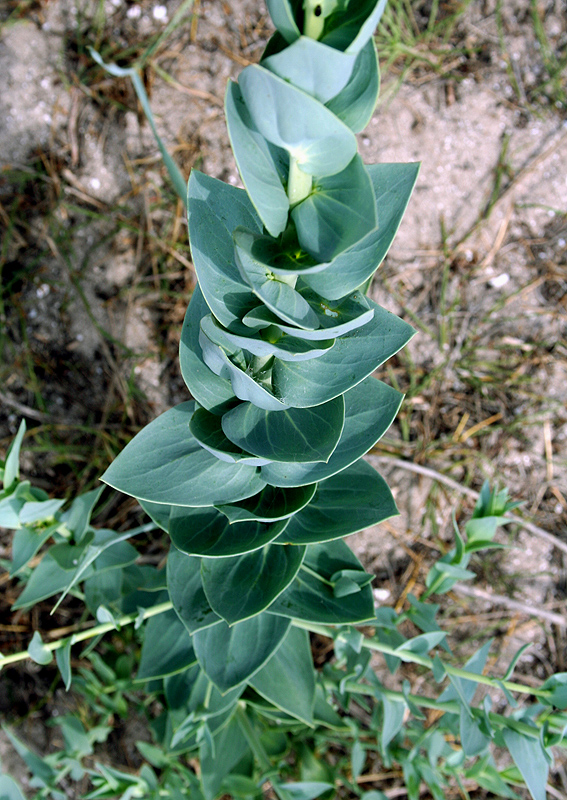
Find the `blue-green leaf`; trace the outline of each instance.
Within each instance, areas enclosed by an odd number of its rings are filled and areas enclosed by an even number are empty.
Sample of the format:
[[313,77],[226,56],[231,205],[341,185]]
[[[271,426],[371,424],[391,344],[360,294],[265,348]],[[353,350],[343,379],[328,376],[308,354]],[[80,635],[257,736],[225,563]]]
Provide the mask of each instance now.
[[340,570],[354,570],[366,575],[359,561],[345,543],[339,540],[322,545],[309,545],[304,560],[296,578],[293,582],[270,607],[270,612],[308,621],[335,624],[357,623],[368,621],[374,617],[374,603],[371,589],[369,583],[358,592],[340,598],[336,597],[331,579]]
[[410,198],[416,181],[420,165],[415,163],[399,164],[389,164],[369,165],[367,169],[372,182],[378,217],[378,226],[361,240],[337,256],[323,273],[305,275],[303,279],[314,291],[330,300],[335,300],[348,294],[363,284],[372,276],[383,260],[396,234]]
[[201,406],[216,414],[222,414],[237,402],[230,381],[217,375],[205,364],[199,339],[200,331],[200,319],[211,312],[198,285],[194,289],[186,314],[182,330],[179,350],[180,366],[184,381],[192,395]]
[[265,304],[270,311],[285,323],[307,329],[314,330],[318,325],[317,316],[304,298],[281,277],[274,273],[264,264],[252,256],[252,248],[254,241],[254,233],[242,228],[235,231],[234,237],[236,262],[243,281],[247,282],[256,296]]
[[[557,673],[546,680],[540,688],[551,693],[545,698],[541,697],[541,702],[548,703],[560,709],[567,709],[567,672],[562,673]],[[504,680],[509,679],[508,675],[509,669]]]
[[332,784],[325,782],[317,782],[319,781],[277,783],[273,780],[272,785],[277,792],[287,800],[313,800],[326,792],[336,789]]
[[235,557],[210,559],[203,558],[201,564],[201,574],[204,591],[212,609],[230,625],[245,620],[258,614],[267,609],[296,576],[305,554],[305,547],[267,545],[256,551]]
[[[214,752],[205,743],[201,746],[199,754],[200,758],[201,778],[205,800],[212,800],[219,796],[223,780],[249,751],[248,744],[235,717],[233,717],[213,736]],[[223,753],[222,758],[218,758],[218,753]],[[194,800],[192,792],[189,800]]]
[[103,61],[99,53],[95,51],[92,47],[88,47],[91,57],[110,74],[119,77],[130,77],[146,118],[153,133],[164,163],[167,169],[174,188],[182,202],[186,203],[186,182],[184,178],[160,137],[157,130],[144,84],[137,67],[124,68],[114,64],[108,64]]
[[[317,317],[318,325],[315,329],[298,328],[285,324],[265,306],[258,307],[247,314],[243,319],[244,325],[254,326],[258,325],[264,328],[275,326],[292,338],[310,341],[319,341],[323,344],[329,337],[337,338],[366,325],[374,317],[374,308],[370,308],[365,296],[358,292],[346,296],[331,304],[302,283],[298,282],[298,293],[307,301]],[[286,358],[281,360],[295,361],[300,359]],[[274,349],[274,354],[277,358],[281,357]],[[323,354],[319,353],[317,357]]]
[[93,511],[105,487],[101,485],[100,487],[80,495],[74,499],[69,509],[60,515],[60,519],[73,534],[75,541],[79,543],[87,532]]
[[[260,306],[274,321],[273,325],[261,325],[264,329],[257,333],[252,331],[243,325],[243,331],[237,334],[223,329],[222,334],[227,346],[246,350],[256,356],[265,357],[274,356],[283,360],[296,361],[311,360],[322,355],[334,345],[333,332],[315,337],[308,336],[300,338],[294,335],[286,335],[298,329],[283,324],[278,317],[270,312],[266,306]],[[250,319],[250,315],[246,315],[246,319]]]
[[56,662],[62,678],[66,691],[68,691],[71,685],[72,676],[71,669],[71,639],[68,639],[62,647],[58,648],[55,652],[56,658]]
[[256,550],[278,537],[284,530],[288,522],[287,518],[268,523],[254,520],[232,523],[226,517],[214,508],[195,508],[173,507],[169,524],[169,531],[172,541],[177,548],[185,553],[207,557],[226,557],[239,555]]
[[44,530],[31,529],[24,527],[15,531],[12,541],[12,562],[10,572],[10,576],[14,575],[25,566],[41,547],[53,534],[59,526],[59,522],[56,522]]
[[209,452],[222,461],[229,463],[241,463],[250,466],[262,466],[269,463],[269,459],[255,457],[244,451],[228,439],[223,430],[220,417],[202,408],[197,408],[190,420],[189,429],[197,441]]
[[26,425],[25,420],[22,420],[15,437],[8,448],[5,461],[3,467],[3,485],[4,491],[10,491],[19,478],[19,466],[20,450],[26,430]]
[[56,778],[56,772],[47,761],[39,756],[13,734],[11,730],[2,725],[2,729],[19,755],[42,787],[48,785],[53,784]]
[[395,417],[401,403],[402,395],[394,389],[370,376],[345,395],[345,422],[339,443],[327,463],[313,462],[309,464],[283,464],[273,463],[261,468],[263,478],[271,485],[284,487],[299,486],[323,480],[337,474],[351,465],[367,452],[386,431]]
[[209,628],[196,632],[192,638],[199,662],[204,671],[222,693],[226,692],[251,678],[268,660],[281,644],[289,628],[291,621],[264,611],[263,613],[230,627],[224,622]]
[[222,418],[222,428],[227,437],[244,451],[274,462],[327,462],[336,447],[341,435],[344,423],[345,409],[343,397],[340,396],[327,403],[309,408],[293,408],[283,411],[266,411],[249,403],[240,405],[225,414]]
[[286,529],[279,537],[277,541],[295,544],[308,544],[338,539],[390,518],[398,513],[393,497],[385,481],[370,465],[363,461],[359,461],[336,475],[317,484],[317,488],[312,500],[307,506],[294,515]]
[[469,757],[477,756],[484,752],[490,744],[491,738],[481,729],[479,720],[473,716],[462,706],[460,708],[460,737],[464,753]]
[[326,103],[327,107],[347,125],[353,132],[358,133],[365,129],[370,121],[376,105],[380,84],[378,60],[374,43],[371,39],[358,54],[349,81],[342,91]]
[[258,693],[283,711],[297,718],[309,725],[313,725],[313,711],[315,700],[315,678],[308,632],[291,626],[281,646],[262,669],[251,678],[250,684]]
[[24,589],[12,607],[14,609],[24,608],[35,604],[57,593],[64,591],[72,580],[72,573],[60,566],[48,551],[34,570]]
[[446,637],[446,632],[442,631],[434,631],[421,634],[400,644],[396,649],[396,654],[405,662],[404,652],[420,655],[425,655],[433,648],[441,643]]
[[495,766],[491,755],[487,754],[482,758],[478,760],[466,771],[465,776],[474,780],[482,787],[498,797],[507,798],[511,800],[521,800],[518,796],[502,778]]
[[200,340],[204,361],[210,369],[222,378],[230,380],[234,394],[241,400],[248,401],[261,408],[272,411],[284,410],[288,406],[273,395],[271,388],[271,364],[264,365],[258,371],[254,371],[253,361],[246,359],[244,351],[238,351],[231,345],[229,350],[216,344],[201,330]]
[[266,0],[267,7],[274,24],[278,31],[283,36],[287,43],[291,43],[301,35],[295,19],[292,8],[289,0]]
[[190,634],[218,623],[222,620],[211,608],[203,589],[201,575],[201,558],[183,553],[172,547],[169,553],[167,563],[167,584],[170,598],[176,613]]
[[[260,134],[251,118],[238,85],[229,81],[225,97],[225,114],[230,141],[243,183],[254,206],[265,227],[272,236],[278,236],[286,227],[289,208],[289,201],[282,181],[287,175],[288,167],[281,156],[286,155],[285,151],[279,151]],[[285,170],[285,176],[281,174],[283,166]]]
[[351,752],[351,767],[353,779],[357,779],[362,772],[366,759],[366,749],[361,745],[360,740],[357,739],[354,743]]
[[139,669],[135,681],[143,681],[160,678],[180,672],[196,662],[197,658],[193,646],[191,637],[175,611],[171,609],[161,614],[151,617],[146,624]]
[[[164,690],[169,708],[185,710],[192,720],[205,719],[224,713],[234,705],[245,687],[241,686],[223,695],[212,684],[200,667],[196,664],[184,671],[168,677],[164,680]],[[173,739],[182,740],[182,732],[178,728]],[[171,746],[176,746],[174,741]],[[184,727],[182,722],[180,728]]]
[[302,250],[299,244],[294,226],[290,225],[281,237],[275,238],[243,229],[236,229],[233,235],[239,247],[248,252],[250,258],[260,263],[268,270],[280,276],[303,275],[324,271],[329,265],[318,261]]
[[235,228],[242,226],[262,233],[262,225],[249,198],[245,191],[192,170],[188,187],[188,202],[190,243],[193,260],[203,295],[210,309],[218,320],[227,328],[232,322],[240,319],[258,303],[249,287],[242,280],[235,263],[232,235]]
[[[306,199],[294,206],[291,212],[297,231],[298,239],[303,249],[317,260],[329,262],[341,253],[356,244],[377,227],[376,204],[371,179],[359,155],[356,155],[348,165],[339,173],[325,177],[317,177],[314,182],[312,191]],[[322,276],[325,272],[316,275]]]
[[19,513],[24,504],[25,501],[17,496],[15,492],[10,495],[1,499],[0,500],[0,524],[3,528],[14,529],[20,528]]
[[403,701],[400,702],[391,700],[385,696],[381,696],[381,700],[383,708],[383,713],[382,726],[380,734],[380,740],[382,751],[385,751],[388,746],[400,730],[403,724],[406,705]]
[[532,796],[533,800],[546,800],[546,787],[549,768],[548,758],[538,738],[532,738],[507,727],[503,732],[504,741]]
[[[492,642],[491,639],[480,648],[473,655],[466,663],[464,669],[475,674],[482,674]],[[478,685],[474,680],[463,679],[452,676],[452,683],[457,684],[461,693],[465,700],[465,704],[470,705],[472,701]],[[460,699],[458,690],[452,685],[447,688],[438,699],[442,702]]]
[[26,799],[21,790],[14,780],[7,775],[0,775],[0,797],[3,800],[26,800]]
[[53,659],[53,655],[52,651],[46,648],[42,640],[40,633],[36,630],[34,633],[30,643],[28,646],[28,655],[34,662],[40,665],[45,665],[50,663]]
[[374,309],[373,318],[363,326],[337,339],[333,348],[313,362],[285,362],[275,359],[272,371],[273,392],[282,402],[295,407],[306,407],[323,403],[351,389],[367,377],[385,361],[392,356],[410,340],[415,332],[409,324],[369,300],[370,308]]
[[172,507],[164,504],[152,503],[148,501],[138,499],[139,504],[145,512],[157,526],[166,532],[169,532],[169,519]]
[[380,19],[386,5],[386,0],[358,0],[357,4],[350,7],[346,13],[343,5],[338,2],[326,21],[324,33],[321,40],[333,47],[351,53],[356,53],[365,45],[372,35]]
[[202,448],[189,431],[189,422],[196,405],[190,401],[170,409],[149,424],[128,444],[103,475],[102,480],[120,491],[152,502],[185,506],[207,506],[217,503],[235,502],[258,493],[265,484],[254,467],[223,463]]
[[29,501],[24,504],[19,514],[19,520],[22,525],[32,525],[49,520],[54,517],[56,513],[65,503],[65,499],[51,499],[42,501]]
[[262,65],[282,78],[301,89],[324,104],[337,94],[348,84],[356,58],[356,54],[347,54],[327,46],[312,38],[301,36],[281,51],[262,60]]
[[258,130],[267,140],[284,149],[295,159],[303,172],[320,177],[335,174],[342,171],[357,153],[357,144],[353,132],[322,104],[306,93],[288,83],[261,66],[251,65],[242,71],[238,82],[251,117]]
[[[312,501],[318,484],[311,485],[294,488],[283,488],[267,486],[256,496],[235,504],[216,506],[217,510],[226,516],[230,523],[253,520],[267,522],[282,520],[295,515]],[[289,542],[295,544],[303,544],[303,542]]]

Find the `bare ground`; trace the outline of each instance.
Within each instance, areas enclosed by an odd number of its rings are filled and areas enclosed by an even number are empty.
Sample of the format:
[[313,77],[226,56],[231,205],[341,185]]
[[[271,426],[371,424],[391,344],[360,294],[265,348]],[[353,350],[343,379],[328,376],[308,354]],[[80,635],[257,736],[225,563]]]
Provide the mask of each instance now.
[[[399,52],[384,47],[383,99],[359,146],[365,162],[422,161],[420,179],[397,239],[372,288],[373,298],[416,326],[417,336],[379,375],[408,393],[401,416],[372,456],[394,490],[401,516],[350,539],[357,553],[377,577],[377,601],[401,605],[408,590],[418,593],[433,554],[451,546],[451,511],[464,521],[474,502],[467,494],[439,482],[439,474],[477,491],[485,479],[508,486],[513,497],[524,501],[522,515],[564,542],[567,517],[567,146],[565,70],[553,84],[551,55],[566,57],[567,25],[562,3],[506,0],[501,9],[490,0],[472,3],[444,41],[427,41],[417,13],[413,41]],[[181,204],[175,199],[152,137],[128,80],[111,78],[94,65],[85,47],[91,43],[107,58],[125,64],[171,19],[179,3],[158,3],[107,2],[104,19],[96,18],[94,3],[60,0],[27,3],[21,19],[16,2],[0,2],[0,149],[1,303],[0,443],[6,446],[23,414],[30,429],[23,469],[31,479],[60,495],[92,484],[105,465],[141,425],[187,395],[175,359],[181,324],[194,280]],[[231,183],[239,183],[221,111],[226,80],[260,57],[271,24],[253,0],[201,0],[194,21],[173,32],[148,63],[144,75],[160,133],[186,175],[192,166]],[[443,617],[465,654],[491,634],[498,668],[503,668],[522,642],[534,642],[517,669],[528,682],[564,669],[565,626],[552,620],[565,614],[565,552],[536,532],[511,526],[499,535],[511,548],[476,562],[475,596],[454,593]],[[32,630],[37,622],[22,614],[13,623]],[[5,648],[13,649],[19,638],[5,633]],[[0,555],[9,554],[9,537],[2,536]],[[127,516],[112,504],[106,513]],[[447,15],[458,5],[440,6]]]

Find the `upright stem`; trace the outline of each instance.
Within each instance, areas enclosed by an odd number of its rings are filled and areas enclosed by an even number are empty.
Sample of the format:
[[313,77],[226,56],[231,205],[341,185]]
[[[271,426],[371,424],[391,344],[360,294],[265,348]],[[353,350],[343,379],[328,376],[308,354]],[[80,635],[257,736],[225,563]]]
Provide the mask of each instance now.
[[312,176],[302,171],[299,166],[295,157],[290,157],[290,166],[288,180],[288,196],[291,206],[295,205],[300,202],[308,196],[312,187]]
[[321,0],[305,0],[304,5],[304,28],[303,32],[305,36],[314,39],[319,39],[323,31],[324,25],[324,20]]

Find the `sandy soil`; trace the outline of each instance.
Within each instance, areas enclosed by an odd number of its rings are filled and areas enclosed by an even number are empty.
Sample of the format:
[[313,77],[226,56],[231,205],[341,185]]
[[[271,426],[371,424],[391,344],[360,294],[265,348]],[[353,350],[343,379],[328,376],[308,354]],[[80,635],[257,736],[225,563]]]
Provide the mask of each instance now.
[[[478,490],[485,478],[507,485],[535,523],[563,540],[567,515],[567,172],[567,109],[546,84],[544,52],[534,32],[528,0],[504,0],[500,23],[493,0],[474,1],[454,32],[450,43],[431,52],[418,45],[414,55],[422,59],[398,88],[401,60],[383,74],[384,96],[359,145],[365,162],[422,161],[420,179],[397,239],[371,290],[375,300],[418,326],[418,336],[379,376],[410,392],[400,418],[375,453],[395,493],[401,516],[350,541],[366,565],[378,575],[377,601],[395,603],[425,575],[430,554],[450,541],[452,509],[462,518],[473,506],[469,497],[436,481],[438,471]],[[95,4],[69,0],[31,2],[24,19],[9,19],[0,33],[0,219],[5,235],[0,264],[3,284],[11,288],[0,319],[5,353],[0,392],[0,444],[8,441],[24,412],[33,428],[66,430],[73,444],[102,430],[129,437],[135,428],[187,396],[176,362],[176,346],[193,278],[181,206],[173,196],[154,141],[127,80],[108,77],[92,64],[84,45],[91,43],[112,55],[162,30],[180,3],[108,1],[104,21],[93,19]],[[187,176],[191,166],[235,184],[238,180],[221,110],[226,81],[261,54],[271,28],[260,4],[251,0],[201,0],[193,23],[173,33],[145,73],[159,132]],[[565,628],[506,606],[506,597],[558,615],[565,612],[565,553],[536,533],[513,527],[499,535],[513,548],[478,562],[479,589],[501,595],[501,601],[455,595],[446,617],[465,650],[490,629],[503,664],[523,641],[535,643],[519,669],[539,679],[564,666]],[[39,447],[26,457],[24,468],[32,478],[65,492],[71,470]],[[566,53],[567,24],[561,0],[536,5],[552,50]],[[96,477],[83,454],[77,468],[79,485]],[[384,457],[414,462],[432,472],[421,476]],[[0,22],[5,22],[17,4],[2,0]],[[1,553],[8,553],[8,538],[0,538]]]

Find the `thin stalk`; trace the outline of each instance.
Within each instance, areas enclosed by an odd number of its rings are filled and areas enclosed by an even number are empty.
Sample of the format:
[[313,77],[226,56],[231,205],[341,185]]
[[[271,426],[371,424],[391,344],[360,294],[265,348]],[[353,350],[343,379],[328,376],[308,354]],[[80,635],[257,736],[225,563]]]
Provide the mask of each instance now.
[[288,179],[288,197],[291,205],[293,206],[305,199],[310,193],[312,186],[312,176],[302,171],[299,166],[296,158],[290,156],[290,165]]
[[322,11],[322,5],[321,0],[305,0],[304,5],[304,28],[303,32],[306,37],[318,40],[322,33],[324,28],[324,19]]
[[[506,681],[473,672],[444,663],[444,669],[452,676],[468,680],[497,689],[505,688],[522,694],[545,698],[550,697],[550,692],[530,687],[510,681]],[[433,671],[433,661],[430,657],[417,654],[407,650],[398,652],[394,647],[382,643],[373,638],[365,638],[361,643],[364,648],[399,658],[405,661],[418,664]],[[332,628],[324,625],[293,619],[292,624],[297,627],[332,639],[334,632]]]
[[[460,715],[459,701],[443,701],[409,693],[407,699],[419,707]],[[539,738],[539,729],[535,730],[532,726],[517,720],[489,711],[488,716],[491,722],[500,729],[511,728],[524,735],[534,738]],[[359,694],[378,697],[374,687],[348,680],[344,685],[343,690],[351,694]],[[380,687],[379,694],[395,702],[402,702],[407,698],[404,693]],[[552,715],[545,720],[561,731],[565,726],[565,720],[560,717],[551,720],[551,716],[556,717],[558,715]],[[473,714],[480,716],[484,713],[481,709],[470,708]],[[333,689],[335,685],[332,681],[328,680],[324,683],[329,689]],[[567,748],[567,739],[562,746]]]
[[242,732],[257,760],[259,765],[263,771],[270,771],[272,766],[268,756],[257,734],[246,713],[245,709],[246,705],[243,701],[239,701],[235,715]]
[[273,789],[279,800],[291,800],[290,796],[286,790],[275,782],[270,779],[270,773],[273,773],[273,768],[265,749],[256,731],[251,723],[245,710],[246,706],[245,702],[239,701],[235,715],[242,732],[250,747],[260,767],[264,773],[264,779],[269,780]]
[[[123,626],[134,623],[138,620],[144,620],[165,612],[173,608],[171,601],[167,601],[144,610],[141,615],[137,612],[122,616],[114,622],[103,623],[74,634],[68,637],[62,638],[49,643],[44,643],[43,647],[47,650],[53,652],[65,646],[68,642],[72,645],[95,637]],[[5,656],[0,656],[0,669],[8,665],[30,658],[28,650]]]

